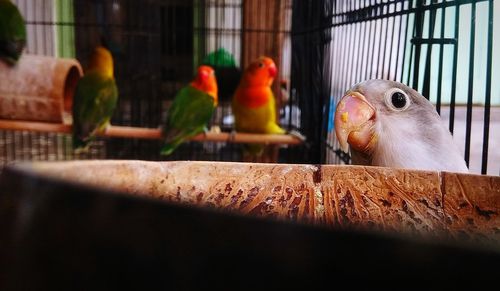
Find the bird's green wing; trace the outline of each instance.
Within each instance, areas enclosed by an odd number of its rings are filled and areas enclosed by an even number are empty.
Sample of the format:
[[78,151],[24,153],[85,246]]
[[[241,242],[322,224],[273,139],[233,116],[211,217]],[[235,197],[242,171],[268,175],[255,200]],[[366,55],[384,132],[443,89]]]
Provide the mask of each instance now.
[[211,96],[190,86],[187,86],[180,90],[168,111],[167,122],[164,133],[166,144],[162,152],[164,154],[169,154],[180,144],[187,138],[202,132],[210,120],[212,116],[215,107],[213,99]]
[[79,81],[74,98],[73,113],[73,121],[74,147],[85,146],[87,142],[91,140],[96,131],[102,130],[109,122],[115,109],[118,97],[118,91],[114,79],[110,78],[105,78],[101,75],[97,73],[91,73],[86,75]]
[[17,7],[13,3],[8,0],[0,0],[0,58],[4,59],[8,64],[12,65],[16,63],[22,53],[26,43],[26,28],[24,20]]

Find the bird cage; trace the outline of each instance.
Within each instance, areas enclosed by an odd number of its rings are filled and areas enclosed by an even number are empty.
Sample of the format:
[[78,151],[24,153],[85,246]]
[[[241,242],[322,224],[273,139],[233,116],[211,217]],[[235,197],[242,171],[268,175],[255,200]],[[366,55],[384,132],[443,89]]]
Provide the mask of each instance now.
[[[228,132],[232,130],[234,121],[231,115],[231,98],[243,70],[250,62],[261,55],[270,56],[277,63],[279,74],[273,86],[279,119],[283,126],[291,129],[296,124],[287,121],[289,114],[288,105],[291,48],[290,43],[291,1],[243,1],[239,0],[209,1],[194,0],[188,1],[85,1],[81,0],[61,1],[52,0],[30,1],[19,0],[15,2],[25,17],[28,29],[27,53],[74,58],[80,61],[84,70],[88,62],[88,56],[104,35],[115,58],[115,72],[119,95],[119,101],[111,121],[112,125],[157,128],[165,121],[165,113],[177,91],[191,80],[197,67],[209,58],[211,53],[223,50],[234,60],[235,72],[217,71],[217,76],[231,85],[220,89],[220,103],[210,124],[217,130]],[[93,143],[88,153],[76,155],[72,150],[70,136],[62,134],[4,130],[0,132],[2,139],[0,145],[1,165],[18,160],[47,160],[101,158],[159,160],[166,158],[159,155],[162,141],[127,138],[100,138]],[[191,142],[183,145],[172,155],[165,159],[183,159],[241,161],[241,145],[228,142]],[[272,146],[264,159],[268,161],[287,160],[293,156],[283,157],[288,146]]]
[[492,81],[498,79],[499,70],[497,65],[500,59],[492,53],[497,48],[500,31],[494,20],[500,12],[500,7],[491,1],[344,1],[325,0],[321,1],[294,1],[292,29],[292,89],[300,100],[312,100],[301,112],[310,118],[302,120],[303,131],[316,138],[315,149],[310,152],[314,161],[330,163],[349,163],[349,156],[340,150],[335,136],[333,119],[336,105],[343,93],[353,85],[366,79],[386,79],[401,82],[415,89],[432,102],[446,125],[453,134],[455,142],[461,150],[471,172],[494,175],[498,175],[500,167],[500,153],[497,149],[500,141],[500,126],[498,122],[500,98],[498,84]]
[[[500,26],[494,24],[500,16],[500,7],[491,0],[350,0],[13,0],[26,19],[28,38],[22,65],[9,74],[0,62],[0,106],[6,86],[10,79],[23,80],[23,74],[57,81],[58,90],[15,101],[23,104],[32,99],[52,98],[52,113],[15,115],[0,107],[0,266],[3,271],[0,289],[39,288],[64,289],[101,286],[161,286],[188,289],[260,289],[264,286],[301,289],[325,289],[331,282],[357,280],[369,287],[389,287],[387,275],[421,286],[461,286],[465,283],[487,286],[495,283],[500,255],[500,177],[496,177],[500,169],[500,83],[494,82],[500,73],[500,58],[492,53],[499,49]],[[472,173],[456,173],[448,171],[343,165],[353,163],[350,154],[342,151],[334,130],[337,104],[351,86],[368,79],[395,80],[413,88],[429,100],[452,135]],[[90,62],[89,54],[104,40],[113,56],[115,77],[120,96],[109,127],[92,142],[88,153],[75,152],[72,145],[71,124],[65,120],[75,83]],[[164,142],[161,130],[178,91],[192,80],[200,64],[213,66],[219,86],[219,101],[207,131],[191,138],[167,157],[160,154]],[[287,134],[236,133],[231,101],[246,65],[263,54],[274,59],[279,71],[271,87],[276,99],[276,120]],[[249,163],[243,163],[246,143],[268,143],[263,155]],[[61,64],[63,75],[53,79],[53,68]],[[33,67],[32,58],[44,61]]]
[[[335,136],[333,118],[336,104],[347,89],[362,80],[377,78],[399,81],[417,90],[434,104],[454,138],[472,172],[497,175],[500,169],[500,152],[495,150],[499,145],[499,85],[493,81],[500,72],[496,65],[500,60],[494,53],[500,31],[493,21],[500,10],[492,1],[430,1],[416,0],[394,1],[370,1],[214,0],[162,1],[46,0],[38,1],[14,0],[26,19],[28,34],[27,53],[48,56],[75,58],[86,69],[89,54],[102,35],[107,39],[115,58],[116,79],[120,94],[118,105],[111,121],[112,125],[159,129],[166,117],[166,113],[177,91],[191,80],[198,65],[211,61],[217,53],[225,56],[216,69],[218,77],[228,84],[220,92],[220,102],[210,124],[212,130],[228,134],[235,128],[230,99],[244,67],[258,55],[268,55],[276,61],[280,73],[273,84],[278,120],[283,128],[300,132],[307,139],[299,145],[280,144],[269,147],[262,161],[294,163],[320,163],[350,164],[350,155],[341,151]],[[120,137],[101,137],[96,140],[87,154],[75,154],[71,147],[71,137],[65,132],[35,132],[4,127],[0,132],[0,165],[21,160],[111,159],[242,161],[242,144],[223,140],[185,143],[168,157],[159,155],[162,140]],[[225,68],[224,62],[233,65],[232,71]]]

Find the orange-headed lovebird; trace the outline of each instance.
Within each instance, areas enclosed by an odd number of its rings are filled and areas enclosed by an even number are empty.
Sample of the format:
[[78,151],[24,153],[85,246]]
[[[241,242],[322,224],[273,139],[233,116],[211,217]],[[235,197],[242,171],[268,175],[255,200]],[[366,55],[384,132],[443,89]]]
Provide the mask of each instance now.
[[168,111],[167,121],[163,133],[165,140],[165,144],[161,151],[161,155],[169,155],[182,143],[187,139],[204,131],[218,103],[217,86],[214,70],[209,66],[203,65],[198,68],[196,77],[191,83],[180,90],[175,97],[173,102]]
[[[280,127],[276,122],[276,117],[275,98],[272,91],[271,86],[277,73],[277,69],[273,60],[268,57],[260,57],[249,65],[244,72],[238,87],[233,97],[232,104],[232,108],[235,119],[235,127],[236,131],[253,133],[274,134],[284,134],[285,130]],[[263,150],[263,146],[249,146],[248,151],[253,154],[260,155]]]
[[99,45],[91,55],[90,62],[88,69],[84,76],[78,82],[73,102],[73,147],[78,150],[86,150],[90,141],[92,140],[97,132],[102,131],[108,126],[116,106],[118,98],[118,92],[114,77],[113,68],[113,58],[109,50]]

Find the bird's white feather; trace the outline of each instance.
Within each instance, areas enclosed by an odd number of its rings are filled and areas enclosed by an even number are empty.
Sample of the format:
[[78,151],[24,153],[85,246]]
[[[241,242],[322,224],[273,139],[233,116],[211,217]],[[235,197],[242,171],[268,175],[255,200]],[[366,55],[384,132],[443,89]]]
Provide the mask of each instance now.
[[[368,101],[377,109],[374,130],[377,136],[377,143],[369,154],[352,151],[353,163],[400,168],[460,172],[469,172],[466,164],[459,150],[453,141],[451,134],[441,121],[433,105],[416,91],[400,83],[386,80],[368,80],[354,86],[352,90],[358,91],[365,95]],[[399,88],[410,96],[412,104],[406,109],[399,112],[391,111],[384,102],[384,94],[393,88]]]
[[[387,166],[401,168],[462,172],[468,172],[465,162],[453,141],[451,136],[447,129],[438,121],[432,124],[422,124],[413,119],[399,119],[397,115],[379,115],[378,120],[375,126],[378,137],[378,141],[372,156],[372,165],[377,166]],[[421,126],[428,126],[433,127],[424,129],[433,132],[431,135],[432,139],[425,139],[419,134],[422,130]]]

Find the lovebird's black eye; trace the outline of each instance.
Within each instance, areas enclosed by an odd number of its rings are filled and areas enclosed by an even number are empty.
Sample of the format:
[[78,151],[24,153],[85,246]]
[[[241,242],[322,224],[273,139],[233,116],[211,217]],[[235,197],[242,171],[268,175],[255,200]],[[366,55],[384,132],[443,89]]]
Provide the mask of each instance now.
[[400,109],[405,107],[407,102],[407,98],[406,97],[403,93],[399,92],[394,92],[391,97],[391,101],[393,106],[396,108]]
[[410,105],[411,104],[411,100],[409,96],[402,90],[398,88],[392,88],[385,92],[385,102],[388,108],[393,111],[403,111],[407,109]]
[[260,63],[258,64],[259,68],[265,67],[264,66],[264,64],[262,63]]

